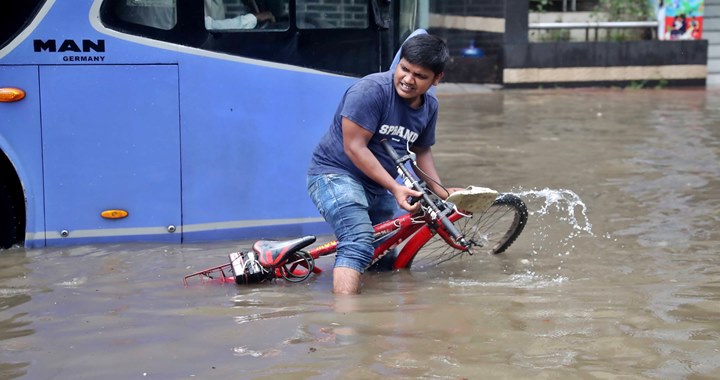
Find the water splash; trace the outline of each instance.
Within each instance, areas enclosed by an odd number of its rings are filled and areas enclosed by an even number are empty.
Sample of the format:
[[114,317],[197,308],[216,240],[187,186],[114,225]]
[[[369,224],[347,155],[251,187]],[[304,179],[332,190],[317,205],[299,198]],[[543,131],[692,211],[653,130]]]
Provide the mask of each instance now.
[[[550,213],[552,208],[560,213],[559,220],[567,222],[575,231],[574,236],[578,235],[586,231],[591,236],[595,236],[592,230],[592,226],[587,215],[587,206],[575,192],[565,189],[553,189],[545,188],[541,190],[534,190],[522,191],[514,194],[523,199],[528,205],[528,211],[531,216],[544,216]],[[537,210],[531,210],[532,199],[544,199],[544,204]],[[576,216],[576,210],[579,210],[582,216],[581,222]],[[563,212],[567,216],[562,216]]]
[[[538,256],[545,256],[542,265],[554,267],[560,272],[566,259],[576,247],[575,242],[577,238],[583,235],[595,237],[588,215],[588,208],[579,196],[571,190],[545,188],[540,190],[535,189],[525,190],[521,189],[513,193],[521,198],[526,203],[530,217],[528,223],[534,226],[530,229],[525,228],[526,233],[532,231],[533,236],[531,240],[532,258],[520,260],[522,265],[526,266],[527,273],[537,276]],[[549,260],[550,256],[558,258],[560,262],[553,260]],[[559,278],[565,278],[558,273],[554,277]]]

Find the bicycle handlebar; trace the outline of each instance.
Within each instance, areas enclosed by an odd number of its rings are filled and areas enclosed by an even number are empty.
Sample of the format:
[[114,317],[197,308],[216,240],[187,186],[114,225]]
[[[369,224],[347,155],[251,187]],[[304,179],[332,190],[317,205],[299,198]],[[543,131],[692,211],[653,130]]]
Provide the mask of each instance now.
[[436,213],[442,224],[451,236],[462,245],[466,247],[470,245],[465,240],[463,234],[459,232],[453,223],[446,217],[432,200],[430,197],[426,188],[421,185],[420,180],[411,173],[404,164],[408,161],[412,161],[414,165],[413,153],[400,157],[395,150],[387,140],[386,138],[380,141],[385,150],[395,163],[401,175],[410,182],[410,184],[406,183],[407,186],[422,193],[421,199]]

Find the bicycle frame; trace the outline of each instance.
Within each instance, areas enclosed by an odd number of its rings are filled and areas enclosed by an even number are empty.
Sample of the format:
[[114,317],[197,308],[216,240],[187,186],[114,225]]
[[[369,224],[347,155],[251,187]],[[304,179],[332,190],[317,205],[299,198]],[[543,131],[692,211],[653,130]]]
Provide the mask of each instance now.
[[[472,253],[471,248],[473,243],[466,240],[462,233],[457,230],[454,223],[466,215],[458,211],[453,204],[447,203],[428,190],[424,182],[415,176],[404,166],[406,162],[415,162],[415,155],[408,148],[408,155],[401,157],[397,154],[387,141],[382,140],[384,148],[397,165],[399,174],[407,186],[421,193],[422,197],[412,201],[421,201],[420,212],[413,214],[405,214],[373,226],[375,247],[372,262],[376,262],[387,252],[404,244],[392,264],[392,269],[408,268],[419,251],[436,233],[451,247],[462,252]],[[261,256],[272,258],[264,262],[258,262],[256,256],[262,252],[237,253],[234,258],[231,253],[230,263],[211,268],[186,276],[183,281],[187,287],[187,278],[198,276],[212,279],[212,273],[219,274],[220,282],[228,282],[232,279],[239,283],[247,282],[246,264],[257,266],[258,270],[250,274],[257,277],[259,282],[276,277],[282,277],[290,281],[304,281],[312,273],[318,274],[323,271],[314,265],[314,260],[337,252],[338,240],[323,244],[306,252],[300,250],[310,242],[304,238],[299,241],[288,241],[281,247],[264,248]],[[239,259],[239,263],[237,271],[233,266]],[[235,274],[229,277],[226,272]],[[259,240],[256,245],[265,242]],[[298,272],[299,267],[306,268]],[[316,238],[311,236],[312,242]]]
[[[425,211],[415,214],[405,214],[373,226],[375,243],[379,242],[375,247],[372,262],[374,263],[390,250],[399,246],[404,243],[392,265],[393,270],[401,269],[409,267],[418,252],[436,233],[451,247],[461,251],[470,251],[469,246],[464,246],[455,240],[452,235],[437,218],[432,217],[432,213]],[[213,267],[185,276],[183,282],[187,287],[189,278],[199,276],[205,283],[205,278],[223,283],[236,282],[237,280],[231,269],[233,260],[231,256],[231,263]],[[306,252],[313,261],[321,257],[332,255],[337,252],[338,241],[334,240],[311,249]],[[452,223],[466,216],[454,209],[451,214],[446,217]],[[293,271],[299,266],[308,268],[308,262],[299,261],[292,266]],[[319,274],[324,271],[312,264],[312,273]],[[280,268],[273,268],[276,277],[280,277],[282,272]]]
[[[527,221],[528,215],[527,207],[520,198],[512,194],[495,194],[491,206],[478,205],[471,200],[463,203],[463,198],[456,198],[457,204],[440,199],[435,194],[424,192],[419,213],[405,214],[373,226],[374,248],[372,265],[377,264],[387,252],[393,252],[392,260],[382,263],[378,269],[403,269],[418,265],[436,265],[464,253],[471,255],[476,252],[474,247],[484,248],[483,252],[495,254],[502,253],[512,244],[522,231]],[[261,240],[255,242],[251,250],[229,253],[229,263],[196,272],[184,277],[183,282],[188,287],[188,279],[198,277],[201,282],[234,282],[241,285],[269,281],[279,277],[291,282],[305,281],[310,275],[324,272],[315,265],[315,259],[337,253],[338,241],[334,240],[312,248],[306,248],[316,241],[316,236],[309,235],[285,241]],[[467,213],[458,209],[458,203],[479,211],[475,213]],[[439,250],[445,250],[436,258],[429,257]],[[436,246],[436,242],[449,247],[450,251]],[[428,249],[428,255],[423,254],[420,249]],[[443,259],[442,255],[448,252],[450,256]],[[415,188],[426,189],[421,185]],[[437,234],[440,238],[432,239]]]
[[[467,251],[468,249],[455,241],[447,230],[436,222],[428,213],[423,214],[405,214],[374,226],[374,238],[376,242],[381,241],[374,249],[373,263],[379,259],[392,248],[396,247],[405,242],[393,264],[393,269],[400,269],[405,268],[410,264],[417,253],[436,233],[449,245],[454,248]],[[312,249],[307,252],[314,259],[336,253],[338,241],[334,240]],[[464,216],[456,211],[447,217],[453,223]],[[322,273],[321,269],[314,267],[313,273]]]

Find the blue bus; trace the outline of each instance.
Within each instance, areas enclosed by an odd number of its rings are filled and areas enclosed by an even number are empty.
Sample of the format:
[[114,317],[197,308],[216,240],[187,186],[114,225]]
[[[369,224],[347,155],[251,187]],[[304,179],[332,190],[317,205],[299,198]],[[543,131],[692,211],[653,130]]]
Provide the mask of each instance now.
[[35,247],[126,241],[191,242],[224,239],[289,236],[327,231],[305,191],[305,172],[312,149],[329,124],[342,92],[359,76],[388,68],[400,43],[416,28],[417,0],[26,0],[0,2],[0,247],[19,245]]

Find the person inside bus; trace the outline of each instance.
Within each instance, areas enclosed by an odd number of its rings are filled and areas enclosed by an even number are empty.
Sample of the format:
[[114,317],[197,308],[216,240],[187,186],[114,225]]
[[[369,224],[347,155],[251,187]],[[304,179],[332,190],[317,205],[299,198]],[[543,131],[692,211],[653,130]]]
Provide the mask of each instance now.
[[224,0],[205,0],[205,26],[207,30],[223,30],[246,29],[253,29],[259,24],[266,22],[275,23],[275,17],[271,11],[260,11],[254,0],[248,0],[249,7],[245,6],[244,12],[234,17],[228,18],[226,14],[226,9]]
[[394,70],[368,75],[351,86],[345,93],[341,100],[329,129],[314,149],[307,177],[308,193],[324,218],[331,225],[338,240],[336,259],[333,270],[333,292],[337,294],[356,294],[360,292],[361,276],[373,258],[373,225],[393,217],[398,207],[410,212],[418,211],[419,203],[411,205],[408,199],[422,194],[395,181],[397,171],[394,163],[383,149],[380,142],[385,139],[394,140],[396,146],[409,147],[416,155],[420,175],[438,196],[447,197],[458,188],[445,189],[441,184],[430,147],[435,143],[435,128],[438,115],[438,99],[427,91],[442,79],[449,54],[447,46],[440,38],[427,34],[418,34],[405,42],[401,49],[399,62]]

